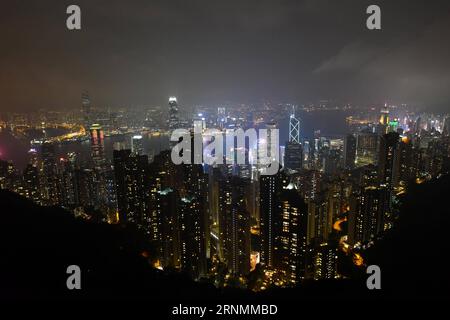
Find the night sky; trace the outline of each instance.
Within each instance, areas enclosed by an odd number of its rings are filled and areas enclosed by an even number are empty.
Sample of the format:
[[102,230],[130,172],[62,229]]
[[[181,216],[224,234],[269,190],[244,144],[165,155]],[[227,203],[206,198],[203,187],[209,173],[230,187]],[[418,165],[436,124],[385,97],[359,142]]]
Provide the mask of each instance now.
[[[264,0],[96,1],[42,1],[4,1],[0,9],[0,91],[1,97],[0,110],[31,110],[39,108],[79,108],[81,91],[88,89],[96,106],[110,106],[167,105],[167,96],[176,95],[182,105],[215,105],[227,102],[251,103],[266,100],[303,104],[325,99],[368,105],[378,103],[406,103],[437,111],[450,110],[450,1],[384,1]],[[82,31],[66,30],[66,7],[71,4],[80,5],[82,14]],[[381,7],[382,30],[366,30],[366,7],[374,3]]]

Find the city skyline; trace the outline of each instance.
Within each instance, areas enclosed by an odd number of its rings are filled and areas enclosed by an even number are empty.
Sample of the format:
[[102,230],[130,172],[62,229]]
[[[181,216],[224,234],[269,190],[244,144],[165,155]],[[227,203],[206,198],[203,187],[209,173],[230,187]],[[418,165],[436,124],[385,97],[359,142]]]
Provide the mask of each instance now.
[[0,56],[0,201],[2,208],[0,299],[116,299],[142,299],[154,302],[167,314],[207,315],[207,303],[236,300],[227,310],[236,315],[263,314],[265,310],[300,308],[308,300],[319,300],[321,309],[327,300],[348,311],[361,300],[447,298],[450,278],[441,257],[448,249],[448,192],[450,184],[450,41],[450,3],[442,1],[340,1],[314,0],[254,1],[166,1],[104,2],[81,0],[74,5],[51,0],[6,4],[1,12],[0,36],[6,35]]
[[[301,135],[302,119],[291,105],[283,105],[285,115],[278,115],[275,122],[270,106],[207,110],[179,116],[179,99],[174,96],[168,97],[165,115],[156,120],[124,110],[120,115],[91,107],[91,99],[86,92],[80,96],[80,109],[69,118],[62,113],[40,111],[37,118],[23,117],[16,113],[6,113],[1,125],[1,135],[29,142],[28,163],[23,172],[10,161],[0,160],[0,189],[11,190],[44,206],[60,206],[78,218],[112,225],[133,226],[155,247],[152,256],[154,268],[187,272],[194,280],[209,281],[217,287],[232,285],[257,291],[266,290],[268,286],[288,287],[301,285],[305,280],[346,279],[338,266],[350,257],[357,268],[364,267],[364,252],[394,228],[398,214],[397,204],[413,184],[420,184],[447,174],[450,167],[449,148],[450,116],[410,112],[407,106],[383,106],[366,110],[320,106],[315,112],[337,114],[347,111],[345,135],[325,136],[318,129],[309,137]],[[204,148],[210,142],[211,134],[225,136],[236,129],[255,131],[255,136],[242,145],[237,137],[229,147],[243,151],[244,158],[237,163],[227,154],[221,155],[228,161],[194,161],[195,140]],[[261,158],[276,153],[275,169],[267,175],[265,164],[250,160],[253,144],[257,144],[253,157]],[[277,132],[274,145],[271,136],[283,126],[288,126],[289,131],[283,147]],[[166,146],[156,151],[148,145],[149,139],[165,137]],[[177,150],[170,135],[181,129],[187,132],[176,139],[183,138]],[[258,124],[267,130],[267,136],[257,136],[254,127]],[[266,155],[267,150],[262,148],[269,140],[276,149]],[[174,162],[174,153],[179,156],[189,151],[182,163]],[[112,149],[106,151],[105,140],[115,138]],[[87,157],[76,151],[83,143],[87,148]],[[30,139],[40,131],[41,139]],[[49,129],[58,129],[52,137]],[[348,258],[339,258],[342,253]]]

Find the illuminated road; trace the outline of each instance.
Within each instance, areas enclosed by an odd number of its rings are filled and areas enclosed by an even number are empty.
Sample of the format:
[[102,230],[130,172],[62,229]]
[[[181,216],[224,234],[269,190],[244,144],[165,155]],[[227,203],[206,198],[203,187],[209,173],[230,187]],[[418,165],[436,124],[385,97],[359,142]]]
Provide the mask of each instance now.
[[65,127],[72,130],[76,130],[69,133],[47,139],[47,141],[54,142],[60,142],[77,138],[82,137],[86,135],[86,132],[83,126],[75,125],[68,125]]
[[342,223],[347,221],[347,217],[346,217],[336,220],[334,224],[333,225],[333,229],[337,231],[342,231],[341,223],[342,225]]
[[[353,252],[353,248],[347,242],[348,238],[347,235],[341,237],[339,242],[341,250],[346,254],[351,254],[352,256],[352,260],[354,265],[358,267],[364,266],[364,260],[360,253]],[[341,224],[347,221],[347,217],[345,217],[335,221],[333,225],[333,229],[339,232],[343,231],[342,230]]]

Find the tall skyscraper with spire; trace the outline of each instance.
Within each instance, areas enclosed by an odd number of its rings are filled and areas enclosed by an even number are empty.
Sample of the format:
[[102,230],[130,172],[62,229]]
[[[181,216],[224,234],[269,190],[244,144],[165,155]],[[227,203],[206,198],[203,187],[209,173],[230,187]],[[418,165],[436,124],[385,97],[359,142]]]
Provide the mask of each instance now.
[[103,128],[98,124],[94,124],[90,127],[91,149],[91,154],[94,166],[94,167],[100,171],[104,170],[106,166],[106,161],[104,149],[104,135]]
[[84,91],[81,96],[81,100],[82,104],[81,111],[83,119],[83,124],[86,129],[90,127],[91,123],[91,101],[89,95],[87,91]]
[[284,164],[285,168],[291,171],[301,171],[303,164],[303,149],[301,144],[300,135],[300,120],[296,118],[295,113],[295,106],[292,106],[292,112],[289,119],[289,140],[285,147],[285,151]]
[[301,143],[300,138],[300,123],[299,119],[296,118],[295,113],[295,106],[292,106],[292,112],[290,116],[289,123],[289,142],[291,142],[299,144]]
[[180,123],[178,114],[179,110],[177,100],[177,98],[173,96],[169,98],[169,113],[168,126],[170,131],[177,129],[180,127]]

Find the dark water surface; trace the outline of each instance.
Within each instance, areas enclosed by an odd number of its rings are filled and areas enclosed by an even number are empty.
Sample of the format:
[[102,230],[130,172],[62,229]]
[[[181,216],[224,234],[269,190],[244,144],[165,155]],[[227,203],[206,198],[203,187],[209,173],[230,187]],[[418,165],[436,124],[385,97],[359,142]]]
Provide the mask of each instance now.
[[[348,114],[341,111],[316,111],[312,112],[298,112],[297,116],[300,120],[300,129],[302,138],[311,138],[316,130],[320,130],[322,135],[326,136],[345,135],[348,130],[345,118]],[[12,160],[19,169],[23,169],[28,161],[28,157],[27,153],[30,148],[29,142],[24,139],[18,139],[5,130],[0,133],[0,159]],[[90,143],[88,140],[81,142],[73,142],[61,144],[57,147],[57,157],[63,156],[69,152],[77,152],[82,161],[87,161],[90,156]],[[154,156],[162,150],[167,149],[169,145],[168,141],[170,137],[162,135],[155,137],[144,137],[144,152],[150,156]],[[105,152],[107,159],[112,160],[113,146],[114,142],[125,142],[128,146],[132,135],[119,135],[121,136],[105,137]],[[280,145],[284,145],[288,138],[289,118],[288,116],[277,123],[280,130]]]

